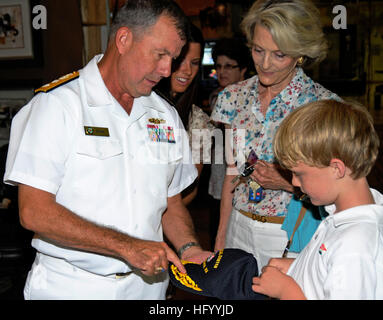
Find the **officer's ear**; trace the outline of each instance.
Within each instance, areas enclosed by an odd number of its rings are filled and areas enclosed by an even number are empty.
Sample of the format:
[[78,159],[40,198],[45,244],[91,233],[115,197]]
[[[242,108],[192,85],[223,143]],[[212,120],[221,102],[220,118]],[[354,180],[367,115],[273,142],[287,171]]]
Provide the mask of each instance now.
[[115,40],[115,42],[116,46],[120,54],[122,54],[126,52],[131,46],[133,42],[133,34],[130,28],[126,27],[120,27],[116,33]]

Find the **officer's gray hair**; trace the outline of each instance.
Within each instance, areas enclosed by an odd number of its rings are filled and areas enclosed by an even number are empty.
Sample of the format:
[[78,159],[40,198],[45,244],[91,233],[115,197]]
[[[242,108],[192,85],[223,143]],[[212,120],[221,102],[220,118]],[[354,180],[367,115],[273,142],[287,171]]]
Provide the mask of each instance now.
[[127,0],[126,2],[116,15],[112,23],[110,31],[109,39],[113,39],[120,27],[127,27],[131,29],[135,36],[139,37],[142,33],[155,24],[161,15],[165,15],[173,19],[181,39],[188,40],[189,34],[188,19],[180,7],[172,0]]

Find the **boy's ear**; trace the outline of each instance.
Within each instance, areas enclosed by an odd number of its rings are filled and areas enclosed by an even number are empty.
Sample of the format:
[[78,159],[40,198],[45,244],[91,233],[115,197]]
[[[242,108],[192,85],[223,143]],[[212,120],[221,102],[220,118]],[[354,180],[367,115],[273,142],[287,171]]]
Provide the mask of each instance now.
[[336,178],[342,178],[345,176],[347,168],[344,163],[344,162],[339,159],[332,159],[330,162],[330,167],[333,168],[334,173],[336,176]]

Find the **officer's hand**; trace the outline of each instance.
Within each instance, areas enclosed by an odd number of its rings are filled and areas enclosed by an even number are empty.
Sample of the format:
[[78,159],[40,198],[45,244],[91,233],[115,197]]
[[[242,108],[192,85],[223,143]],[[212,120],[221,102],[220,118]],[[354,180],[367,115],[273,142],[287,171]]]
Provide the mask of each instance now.
[[130,247],[127,254],[125,258],[133,267],[138,269],[145,275],[150,276],[158,274],[167,270],[168,266],[168,262],[171,261],[182,273],[186,273],[185,269],[181,262],[173,250],[170,249],[166,243],[162,242],[147,241],[143,240],[136,239],[132,239]]
[[203,262],[213,254],[213,253],[209,251],[205,251],[199,247],[192,247],[187,250],[186,250],[182,256],[182,260],[184,260],[200,264]]

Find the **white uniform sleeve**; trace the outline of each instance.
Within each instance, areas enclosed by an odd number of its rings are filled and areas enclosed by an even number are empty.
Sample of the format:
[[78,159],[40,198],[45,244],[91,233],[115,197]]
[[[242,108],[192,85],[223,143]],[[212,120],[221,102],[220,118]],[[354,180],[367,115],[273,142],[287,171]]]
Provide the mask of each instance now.
[[174,196],[180,193],[190,185],[194,182],[198,175],[197,170],[195,166],[192,162],[192,156],[189,143],[188,134],[185,129],[177,113],[176,116],[176,128],[178,128],[177,133],[178,152],[180,152],[181,160],[176,166],[174,174],[170,184],[168,188],[168,197]]
[[10,142],[4,179],[5,183],[16,185],[20,183],[24,184],[55,194],[60,186],[62,178],[64,174],[66,159],[72,144],[75,131],[73,118],[60,100],[52,94],[41,93],[34,97],[31,102],[21,109],[12,122]]

